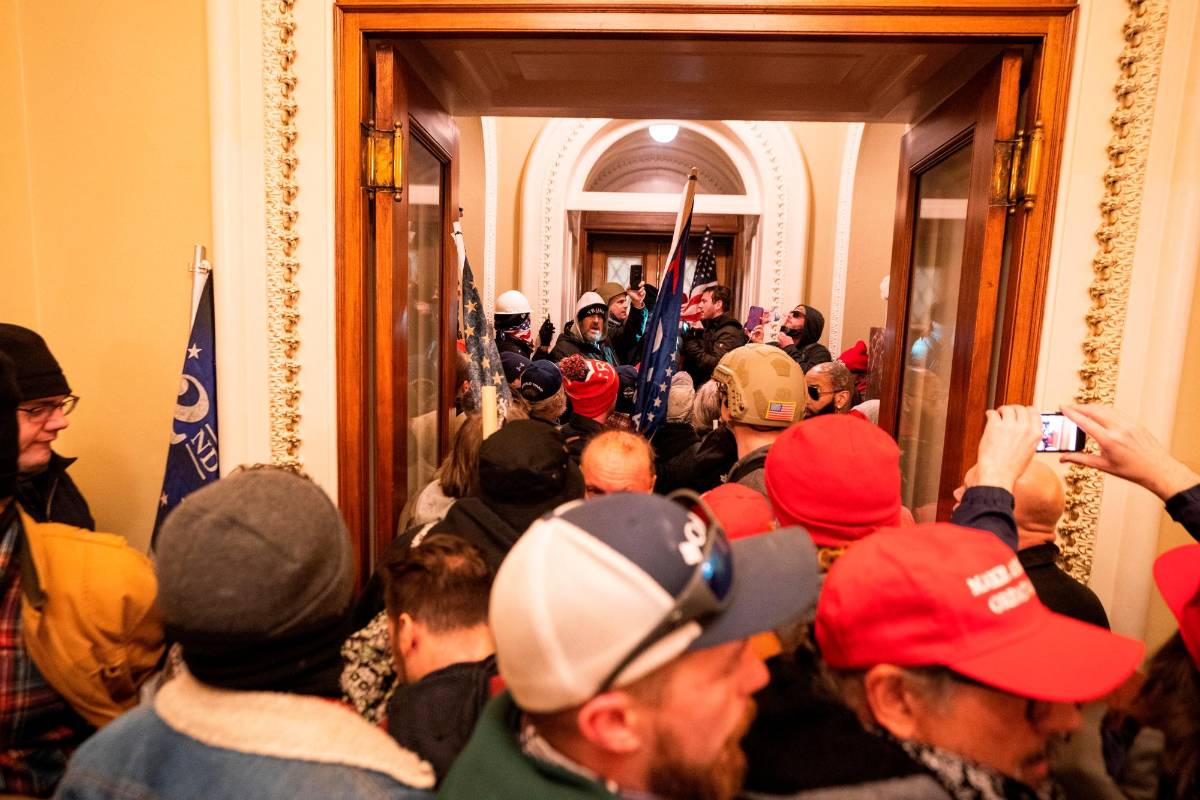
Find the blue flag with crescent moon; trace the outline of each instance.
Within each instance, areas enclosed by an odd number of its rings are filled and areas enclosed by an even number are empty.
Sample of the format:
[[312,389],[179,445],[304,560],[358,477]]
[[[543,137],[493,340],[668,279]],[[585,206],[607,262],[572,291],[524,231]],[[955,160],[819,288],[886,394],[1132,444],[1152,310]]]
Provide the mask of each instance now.
[[206,274],[199,302],[196,307],[182,369],[165,471],[154,529],[152,545],[166,516],[189,493],[219,479],[216,377],[213,292],[211,275]]

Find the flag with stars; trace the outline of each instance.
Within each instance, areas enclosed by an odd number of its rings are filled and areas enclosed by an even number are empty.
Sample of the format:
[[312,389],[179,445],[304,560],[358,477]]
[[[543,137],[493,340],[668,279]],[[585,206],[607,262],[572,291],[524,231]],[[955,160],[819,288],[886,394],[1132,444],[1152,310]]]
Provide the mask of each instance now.
[[685,186],[681,208],[677,218],[671,253],[667,267],[663,274],[659,294],[646,327],[645,354],[640,364],[637,380],[633,421],[638,431],[649,437],[666,415],[668,395],[678,347],[680,316],[684,298],[684,269],[692,216],[692,209],[698,170],[693,168]]
[[481,408],[481,388],[489,384],[495,386],[497,391],[498,413],[501,421],[505,418],[511,397],[510,388],[504,374],[490,319],[483,308],[470,265],[464,254],[462,275],[463,331],[467,354],[470,358],[469,372],[470,376],[470,389],[475,409]]
[[710,228],[706,226],[693,276],[689,294],[680,315],[681,320],[693,325],[699,322],[701,317],[700,306],[701,297],[705,291],[717,285],[716,262],[714,243]]
[[175,408],[165,473],[160,494],[152,541],[152,545],[165,517],[189,493],[219,479],[218,435],[213,291],[211,275],[206,268],[200,268],[195,283],[203,282],[199,289],[199,300],[194,305],[191,330],[184,359]]

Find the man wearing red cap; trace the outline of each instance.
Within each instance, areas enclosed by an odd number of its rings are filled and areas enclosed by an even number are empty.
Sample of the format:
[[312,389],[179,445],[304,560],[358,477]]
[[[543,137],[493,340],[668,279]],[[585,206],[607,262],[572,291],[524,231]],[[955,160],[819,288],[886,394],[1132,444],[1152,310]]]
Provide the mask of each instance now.
[[1050,786],[1049,754],[1056,741],[1080,727],[1078,704],[1105,696],[1130,677],[1142,657],[1143,644],[1051,612],[1042,605],[1014,553],[988,534],[942,523],[879,531],[846,552],[828,574],[817,609],[816,636],[827,666],[832,669],[841,695],[868,729],[906,759],[891,776],[874,776],[869,783],[838,776],[829,786],[843,786],[843,797],[875,797],[888,782],[895,797],[906,788],[925,797],[1036,798]]
[[571,404],[571,414],[562,429],[570,453],[578,460],[588,440],[603,430],[606,421],[615,408],[620,381],[617,371],[610,363],[577,355],[570,355],[559,362],[564,387]]

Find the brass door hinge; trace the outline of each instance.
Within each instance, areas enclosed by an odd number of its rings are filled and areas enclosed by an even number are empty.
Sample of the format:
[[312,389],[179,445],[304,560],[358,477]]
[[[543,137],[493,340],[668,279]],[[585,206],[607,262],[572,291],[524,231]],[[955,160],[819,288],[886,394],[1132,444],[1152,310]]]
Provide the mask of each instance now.
[[394,129],[376,129],[371,124],[363,125],[363,187],[372,192],[379,191],[392,191],[398,196],[403,186],[402,141],[402,127],[398,122]]
[[995,141],[989,205],[1007,207],[1009,215],[1014,213],[1019,204],[1026,210],[1033,209],[1038,197],[1044,135],[1042,123],[1039,119],[1030,135],[1021,129],[1014,139]]

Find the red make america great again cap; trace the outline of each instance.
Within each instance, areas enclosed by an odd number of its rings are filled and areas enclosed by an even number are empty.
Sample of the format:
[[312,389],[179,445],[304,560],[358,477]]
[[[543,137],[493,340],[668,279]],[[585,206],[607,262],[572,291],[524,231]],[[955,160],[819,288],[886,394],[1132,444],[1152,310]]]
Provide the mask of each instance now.
[[1104,696],[1130,677],[1143,655],[1142,643],[1051,612],[1040,602],[1015,553],[991,534],[942,523],[879,530],[847,550],[829,572],[817,606],[816,633],[825,661],[834,669],[866,669],[879,664],[903,666],[943,666],[986,685],[1021,697],[1054,702],[1082,702]]

